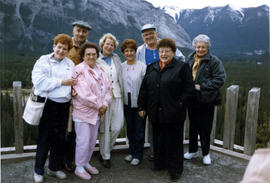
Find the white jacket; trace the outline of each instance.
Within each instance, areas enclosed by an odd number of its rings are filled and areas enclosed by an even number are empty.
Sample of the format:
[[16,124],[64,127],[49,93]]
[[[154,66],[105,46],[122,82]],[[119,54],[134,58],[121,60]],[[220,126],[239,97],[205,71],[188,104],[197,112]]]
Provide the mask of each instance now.
[[59,62],[55,60],[51,59],[53,54],[53,53],[50,54],[41,56],[36,62],[32,71],[32,80],[35,90],[34,89],[34,94],[45,98],[48,92],[48,98],[56,102],[62,103],[70,101],[71,97],[71,86],[62,86],[61,84],[62,80],[69,79],[72,77],[72,72],[74,67],[74,63],[69,59],[66,57],[61,61]]

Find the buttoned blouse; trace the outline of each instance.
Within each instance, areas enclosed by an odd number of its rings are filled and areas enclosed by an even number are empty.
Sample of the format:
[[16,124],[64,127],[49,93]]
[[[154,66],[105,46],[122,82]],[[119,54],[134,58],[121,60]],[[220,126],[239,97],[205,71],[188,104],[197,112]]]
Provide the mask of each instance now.
[[[111,88],[111,93],[114,98],[122,98],[122,74],[120,58],[117,56],[117,58],[116,57],[116,56],[112,55],[112,60],[111,65],[109,65],[101,58],[100,57],[97,61],[97,65],[103,69],[109,79]],[[119,59],[119,61],[113,60],[116,59],[117,59],[118,57]],[[118,64],[120,65],[115,65]]]

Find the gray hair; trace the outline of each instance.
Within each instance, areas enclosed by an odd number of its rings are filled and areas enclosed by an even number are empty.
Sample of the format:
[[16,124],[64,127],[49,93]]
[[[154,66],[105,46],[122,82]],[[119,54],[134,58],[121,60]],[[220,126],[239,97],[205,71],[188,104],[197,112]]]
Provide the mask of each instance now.
[[114,35],[110,33],[106,33],[106,35],[105,33],[99,41],[99,45],[101,49],[102,49],[107,38],[108,40],[108,38],[114,41],[114,50],[119,44],[119,43]]
[[209,50],[210,46],[211,48],[211,43],[210,39],[207,35],[203,34],[200,34],[194,38],[192,42],[192,46],[195,48],[197,43],[200,42],[205,42],[207,45]]

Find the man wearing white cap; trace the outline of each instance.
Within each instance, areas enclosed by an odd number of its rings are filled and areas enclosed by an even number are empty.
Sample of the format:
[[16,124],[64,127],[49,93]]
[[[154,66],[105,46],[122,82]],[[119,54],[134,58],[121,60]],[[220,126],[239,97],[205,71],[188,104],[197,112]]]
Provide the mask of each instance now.
[[[86,22],[79,20],[81,21],[76,21],[72,23],[73,27],[73,38],[72,36],[73,45],[68,54],[68,58],[72,60],[73,61],[75,65],[77,65],[82,62],[80,55],[80,51],[82,43],[88,42],[87,37],[88,39],[89,31],[91,30],[91,26]],[[72,106],[70,110],[70,115],[68,125],[66,139],[65,160],[64,165],[65,163],[65,169],[70,172],[74,172],[75,167],[73,163],[75,155],[75,150],[76,144],[75,139],[76,141],[76,136],[74,128],[74,124],[71,117]]]
[[[145,24],[145,25],[141,27],[142,38],[144,42],[144,44],[138,47],[136,54],[136,60],[138,60],[145,63],[147,65],[148,65],[159,60],[159,54],[157,49],[156,48],[158,41],[158,34],[157,29],[154,24]],[[178,60],[185,61],[185,58],[181,51],[177,49],[175,55],[178,59]]]
[[[159,53],[156,47],[157,47],[158,39],[158,34],[156,26],[153,24],[146,24],[142,26],[141,29],[142,38],[144,42],[144,44],[143,44],[137,48],[136,56],[136,60],[140,61],[148,65],[152,63],[160,60],[159,55]],[[153,148],[152,129],[152,125],[150,120],[149,123],[149,129],[150,151],[151,153],[149,159],[152,160],[153,160],[154,156],[153,155]],[[185,57],[180,50],[176,49],[175,58],[176,56],[177,60],[185,61]]]

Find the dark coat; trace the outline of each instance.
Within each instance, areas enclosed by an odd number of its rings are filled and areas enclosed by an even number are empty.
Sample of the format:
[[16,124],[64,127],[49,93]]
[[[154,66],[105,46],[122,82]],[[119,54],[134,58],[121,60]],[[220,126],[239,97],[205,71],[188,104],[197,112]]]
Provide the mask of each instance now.
[[[201,62],[198,69],[194,83],[200,85],[200,91],[195,91],[194,102],[194,106],[217,105],[221,103],[221,96],[220,89],[224,84],[226,79],[226,75],[225,70],[221,61],[218,57],[212,55],[208,52],[204,57]],[[192,68],[194,61],[194,56],[195,52],[194,52],[188,56],[187,63],[189,64],[190,68]]]
[[170,64],[166,65],[164,69],[160,71],[159,61],[148,65],[145,76],[142,83],[139,94],[138,101],[139,110],[143,110],[146,111],[150,121],[154,123],[158,122],[163,123],[176,123],[183,122],[186,117],[186,107],[190,102],[194,89],[194,85],[192,79],[192,74],[190,68],[188,64],[180,61],[178,61],[174,58]]

